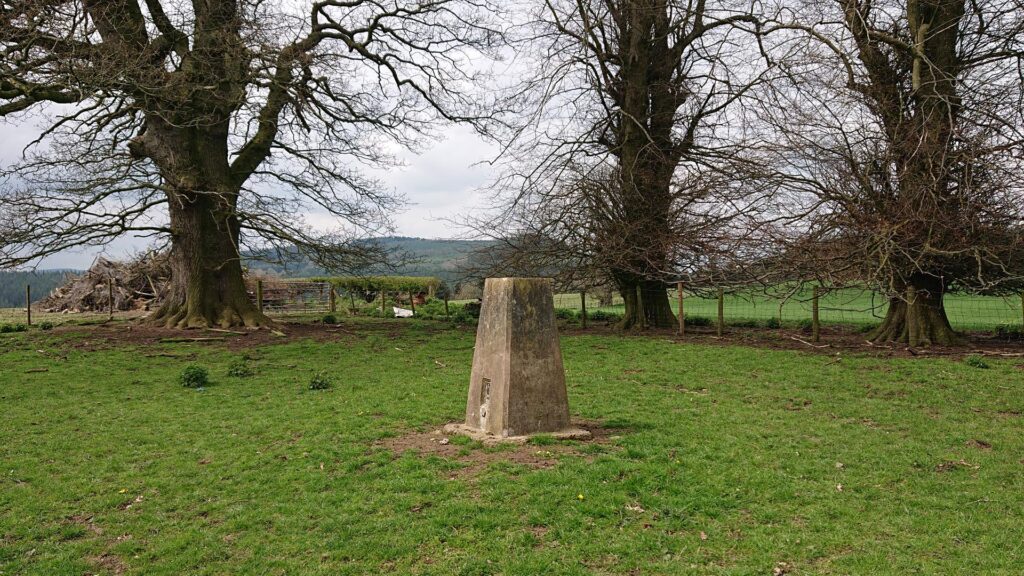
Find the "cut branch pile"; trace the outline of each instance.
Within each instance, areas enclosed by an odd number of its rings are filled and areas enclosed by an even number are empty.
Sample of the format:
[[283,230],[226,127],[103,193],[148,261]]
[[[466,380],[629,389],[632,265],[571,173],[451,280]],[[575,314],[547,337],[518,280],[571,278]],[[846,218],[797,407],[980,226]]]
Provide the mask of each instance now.
[[89,270],[82,274],[70,276],[66,284],[57,288],[46,298],[38,306],[47,312],[102,312],[110,310],[110,291],[112,286],[113,309],[117,311],[149,310],[165,298],[170,284],[171,271],[168,253],[149,252],[126,262],[118,262],[99,257]]

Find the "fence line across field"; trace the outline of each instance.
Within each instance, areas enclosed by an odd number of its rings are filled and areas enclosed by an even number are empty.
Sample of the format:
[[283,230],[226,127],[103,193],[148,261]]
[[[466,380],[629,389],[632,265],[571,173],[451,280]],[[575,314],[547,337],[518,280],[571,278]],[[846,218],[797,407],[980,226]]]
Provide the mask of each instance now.
[[[754,289],[722,289],[722,315],[726,324],[765,322],[794,323],[811,323],[815,315],[814,287],[809,287],[795,294],[777,295]],[[1002,326],[1017,327],[1024,325],[1024,295],[994,296],[966,294],[947,294],[943,300],[947,315],[954,329],[965,331],[990,331]],[[820,325],[868,325],[880,323],[884,318],[889,302],[883,294],[864,288],[848,288],[829,290],[818,287],[817,314]],[[701,318],[716,323],[719,313],[718,289],[684,290],[682,300],[677,288],[672,287],[668,292],[670,304],[676,315],[682,305],[685,318]],[[617,314],[625,312],[622,296],[614,293],[609,303],[606,295],[603,301],[596,293],[588,292],[585,297],[585,306],[591,317],[595,312]],[[577,292],[555,295],[555,308],[582,311],[584,301]]]
[[[871,325],[883,321],[889,302],[882,294],[866,288],[829,289],[814,286],[779,294],[751,288],[716,288],[681,291],[674,285],[667,290],[673,313],[685,310],[678,331],[683,334],[687,323],[700,317],[705,325],[770,324],[809,324],[817,335],[820,325]],[[252,299],[263,312],[269,314],[332,313],[337,310],[338,293],[329,281],[262,279],[247,281],[247,288]],[[1024,328],[1024,295],[994,296],[967,294],[946,294],[943,305],[953,328],[962,331],[991,331],[1003,328]],[[599,294],[595,291],[555,294],[555,308],[579,311],[581,325],[586,328],[588,319],[601,314],[623,314],[624,302],[618,293]],[[28,325],[32,323],[32,285],[25,285],[25,318]],[[109,314],[113,318],[113,280],[107,279]],[[355,307],[353,292],[349,290],[345,294],[351,308]],[[386,298],[375,298],[380,300],[381,316],[386,316]],[[410,290],[408,305],[415,311],[415,300]],[[384,295],[397,297],[403,292],[393,291]]]

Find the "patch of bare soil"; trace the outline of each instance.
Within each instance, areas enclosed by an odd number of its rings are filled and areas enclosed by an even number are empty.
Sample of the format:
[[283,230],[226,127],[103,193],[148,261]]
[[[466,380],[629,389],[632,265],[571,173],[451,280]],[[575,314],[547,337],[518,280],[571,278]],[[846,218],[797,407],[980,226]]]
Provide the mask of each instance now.
[[[570,336],[597,335],[659,339],[677,343],[692,343],[704,345],[742,346],[783,350],[796,350],[835,357],[834,361],[839,362],[843,353],[882,358],[945,357],[960,359],[970,354],[999,358],[1024,358],[1024,341],[1015,342],[996,338],[982,333],[968,334],[968,346],[913,348],[901,344],[881,345],[868,342],[861,333],[850,327],[822,327],[820,343],[812,343],[810,334],[803,331],[759,328],[729,328],[721,338],[717,336],[713,328],[688,328],[685,337],[680,337],[674,330],[663,329],[623,332],[611,325],[592,325],[586,329],[563,325],[559,329],[562,334]],[[317,322],[278,321],[272,329],[197,330],[180,330],[157,327],[134,321],[115,321],[85,326],[66,326],[55,329],[54,333],[74,334],[79,337],[68,340],[68,345],[79,350],[88,351],[126,346],[157,346],[164,343],[187,342],[224,348],[234,351],[301,340],[328,342],[359,340],[373,336],[396,339],[408,336],[410,326],[401,322],[362,322],[354,324],[328,325]],[[416,326],[418,335],[426,339],[437,333],[454,330],[473,333],[476,326],[423,323]],[[156,349],[151,355],[170,355]]]
[[[303,340],[313,340],[319,342],[335,342],[354,338],[361,339],[374,335],[392,339],[402,337],[408,327],[395,323],[360,323],[356,325],[327,325],[317,322],[295,322],[279,321],[270,329],[249,329],[241,328],[229,330],[211,329],[180,330],[151,326],[141,322],[110,322],[84,326],[71,326],[55,329],[54,333],[75,334],[81,336],[68,341],[69,346],[77,350],[91,351],[129,346],[155,346],[168,343],[191,343],[221,347],[233,351]],[[442,326],[422,328],[420,333],[427,336],[447,328]]]
[[103,534],[103,530],[93,521],[94,517],[83,514],[77,514],[67,518],[66,521],[69,524],[77,525],[81,526],[87,530],[92,534],[96,536],[99,536]]
[[97,567],[102,573],[118,575],[123,574],[127,571],[127,567],[121,559],[114,555],[107,553],[89,558],[90,563]]
[[821,326],[820,342],[814,343],[809,331],[785,329],[749,328],[727,328],[723,336],[718,337],[714,328],[700,327],[687,327],[686,335],[682,338],[673,329],[654,329],[624,332],[613,326],[593,325],[586,328],[560,326],[559,331],[565,335],[613,335],[646,338],[659,338],[679,343],[693,343],[705,345],[745,346],[781,350],[798,350],[817,354],[834,355],[845,353],[854,353],[884,358],[951,357],[957,359],[970,355],[1011,358],[1024,356],[1024,341],[1011,341],[997,338],[985,333],[967,333],[967,346],[953,347],[934,346],[926,348],[912,348],[904,344],[875,344],[868,341],[862,333],[851,327],[839,326]]
[[416,452],[420,457],[436,456],[459,462],[463,467],[449,472],[449,479],[475,476],[492,464],[498,462],[522,465],[532,469],[546,469],[558,465],[561,455],[586,456],[582,450],[587,445],[608,445],[628,431],[622,428],[609,428],[596,421],[574,420],[571,425],[591,431],[592,437],[587,440],[571,440],[537,444],[528,442],[524,444],[504,443],[485,447],[476,442],[468,443],[453,441],[456,437],[444,433],[440,427],[426,432],[415,432],[378,441],[377,445],[390,450],[396,457],[408,451]]
[[992,451],[992,444],[986,441],[978,439],[970,439],[965,444],[967,447],[985,451]]

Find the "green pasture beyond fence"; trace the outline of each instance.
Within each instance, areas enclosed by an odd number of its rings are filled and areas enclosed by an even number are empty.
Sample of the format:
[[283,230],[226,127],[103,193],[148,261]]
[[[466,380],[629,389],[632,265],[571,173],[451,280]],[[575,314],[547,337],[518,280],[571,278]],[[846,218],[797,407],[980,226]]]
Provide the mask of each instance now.
[[[753,321],[762,322],[775,319],[785,323],[797,323],[812,320],[812,291],[808,289],[788,298],[753,291],[725,292],[723,311],[726,323]],[[953,327],[958,330],[992,330],[1000,326],[1021,326],[1024,322],[1021,296],[1000,297],[959,294],[949,294],[944,299],[947,314]],[[844,289],[821,293],[819,300],[819,318],[822,325],[838,324],[859,325],[877,324],[884,316],[889,302],[881,295],[872,291],[861,289]],[[703,317],[714,320],[718,313],[717,296],[697,295],[684,291],[684,309],[686,317]],[[599,310],[605,312],[623,314],[624,308],[621,297],[616,294],[610,306],[601,306],[596,295],[587,294],[586,306],[589,313]],[[580,294],[558,294],[555,298],[555,308],[579,310],[582,305]],[[669,298],[674,312],[678,313],[678,292],[670,289]]]

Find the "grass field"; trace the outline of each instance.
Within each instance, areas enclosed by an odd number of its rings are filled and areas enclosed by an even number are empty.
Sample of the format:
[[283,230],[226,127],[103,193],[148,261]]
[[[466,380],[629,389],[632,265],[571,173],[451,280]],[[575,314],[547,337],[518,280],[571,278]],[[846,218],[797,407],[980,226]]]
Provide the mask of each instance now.
[[[960,330],[991,330],[999,326],[1021,326],[1024,319],[1021,309],[1022,302],[1019,297],[1004,297],[952,294],[945,297],[947,314],[954,328]],[[727,321],[762,321],[781,318],[784,323],[811,320],[811,291],[806,290],[790,298],[770,297],[762,293],[726,294],[724,300],[724,315]],[[823,324],[845,324],[860,325],[878,323],[884,316],[887,306],[886,301],[873,292],[859,289],[846,289],[827,293],[819,299],[819,317]],[[684,308],[687,316],[698,316],[706,318],[717,318],[717,298],[687,294],[684,300]],[[624,310],[620,297],[615,298],[611,307],[601,307],[596,297],[588,297],[587,304],[589,311],[599,310],[621,314]],[[579,310],[581,303],[579,294],[561,294],[556,297],[556,307]],[[674,312],[679,313],[676,293],[671,291],[670,300]]]
[[[245,349],[229,349],[230,343],[107,345],[101,333],[117,326],[0,335],[0,575],[115,574],[750,574],[1019,574],[1024,556],[1024,374],[1013,360],[988,360],[989,370],[952,359],[881,359],[689,344],[642,337],[576,336],[562,338],[572,411],[611,434],[605,443],[542,444],[526,448],[547,467],[506,461],[504,451],[458,441],[455,455],[395,453],[378,443],[462,419],[474,332],[425,321],[350,321],[339,332]],[[201,391],[180,387],[175,378],[190,361],[209,368],[213,383]],[[331,390],[310,391],[307,382],[321,369],[334,380]],[[227,376],[228,366],[241,361],[255,372],[249,377]]]

